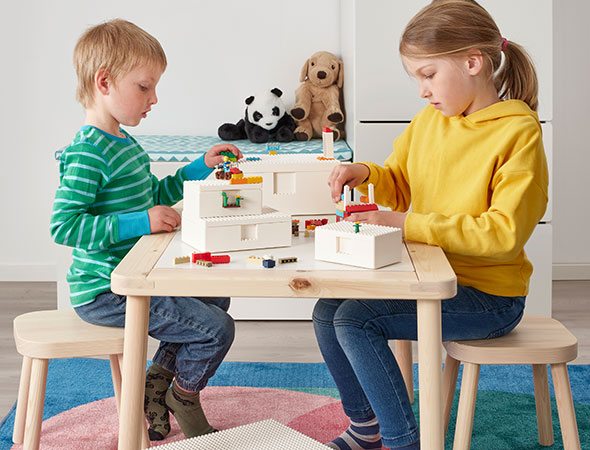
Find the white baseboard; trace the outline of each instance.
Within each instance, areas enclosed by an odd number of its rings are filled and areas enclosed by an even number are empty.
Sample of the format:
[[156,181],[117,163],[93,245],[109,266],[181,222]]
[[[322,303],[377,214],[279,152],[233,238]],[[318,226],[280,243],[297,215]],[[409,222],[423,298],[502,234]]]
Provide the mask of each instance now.
[[20,281],[27,282],[44,281],[49,282],[57,280],[57,270],[55,264],[40,264],[36,265],[26,264],[0,264],[0,281]]
[[590,279],[590,264],[553,264],[552,269],[552,276],[553,280],[586,280]]

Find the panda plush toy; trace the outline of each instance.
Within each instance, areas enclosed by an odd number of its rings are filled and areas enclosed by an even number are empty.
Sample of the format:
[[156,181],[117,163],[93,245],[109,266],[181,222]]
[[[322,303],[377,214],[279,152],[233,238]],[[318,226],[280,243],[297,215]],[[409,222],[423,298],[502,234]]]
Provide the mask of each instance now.
[[289,142],[294,139],[294,131],[296,127],[294,119],[289,115],[281,98],[283,92],[279,89],[275,88],[257,95],[248,97],[245,101],[247,106],[245,112],[245,117],[235,124],[230,123],[226,123],[220,126],[218,130],[219,137],[224,140],[231,140],[248,139],[254,143],[265,143],[270,141]]

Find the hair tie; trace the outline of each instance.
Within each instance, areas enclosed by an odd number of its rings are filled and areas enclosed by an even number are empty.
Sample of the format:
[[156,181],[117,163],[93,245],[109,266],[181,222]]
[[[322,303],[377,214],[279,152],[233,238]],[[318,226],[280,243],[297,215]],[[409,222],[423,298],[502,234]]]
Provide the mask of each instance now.
[[501,47],[501,51],[503,51],[503,52],[507,49],[509,42],[507,38],[502,37]]

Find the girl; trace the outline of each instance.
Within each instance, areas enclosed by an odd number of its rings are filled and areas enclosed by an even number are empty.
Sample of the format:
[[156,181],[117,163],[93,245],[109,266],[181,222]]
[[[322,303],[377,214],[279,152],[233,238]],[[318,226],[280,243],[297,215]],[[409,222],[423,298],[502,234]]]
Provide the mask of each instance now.
[[[372,163],[359,163],[337,167],[328,179],[335,202],[345,184],[364,192],[368,183],[374,183],[377,203],[391,207],[392,211],[376,211],[351,215],[349,220],[401,227],[406,239],[439,246],[444,250],[457,276],[457,296],[442,303],[442,334],[444,340],[483,339],[498,337],[511,331],[522,317],[532,266],[522,249],[545,210],[547,201],[548,175],[537,108],[537,79],[531,60],[521,46],[504,38],[488,12],[476,3],[468,0],[438,0],[421,10],[408,24],[401,38],[399,49],[405,68],[418,82],[420,96],[430,102],[395,141],[394,150],[382,167]],[[417,340],[416,302],[395,300],[379,301],[320,299],[313,312],[315,333],[322,353],[340,392],[344,410],[352,423],[347,430],[327,445],[342,450],[374,449],[383,446],[393,449],[419,449],[419,433],[399,367],[388,345],[390,339]]]

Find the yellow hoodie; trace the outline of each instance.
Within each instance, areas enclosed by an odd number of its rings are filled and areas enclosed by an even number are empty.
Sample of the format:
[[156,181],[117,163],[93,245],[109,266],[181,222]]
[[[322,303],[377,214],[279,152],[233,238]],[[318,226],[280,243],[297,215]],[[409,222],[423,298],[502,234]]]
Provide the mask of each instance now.
[[405,239],[440,246],[445,252],[457,276],[458,283],[492,294],[506,296],[527,295],[532,266],[522,249],[544,213],[547,204],[548,172],[538,115],[519,99],[499,102],[466,116],[446,117],[432,106],[423,109],[395,141],[393,153],[388,157],[383,167],[373,163],[364,163],[370,168],[370,176],[359,189],[366,192],[367,183],[374,183],[376,202],[397,211],[407,211],[412,206],[405,223]]

